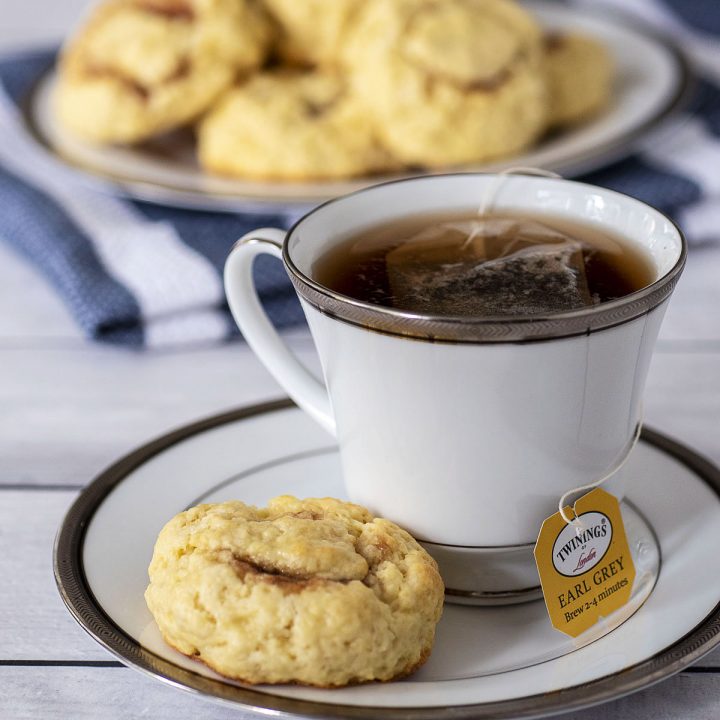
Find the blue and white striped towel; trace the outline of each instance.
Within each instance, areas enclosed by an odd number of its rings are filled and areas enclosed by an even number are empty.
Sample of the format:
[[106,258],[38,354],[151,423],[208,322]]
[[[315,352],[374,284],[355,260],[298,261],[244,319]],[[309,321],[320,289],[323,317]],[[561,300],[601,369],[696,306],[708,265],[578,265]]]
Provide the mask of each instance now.
[[[234,240],[253,227],[289,225],[292,212],[269,215],[236,215],[173,209],[97,194],[74,184],[62,166],[39,152],[26,134],[17,107],[41,72],[53,61],[51,52],[17,55],[0,61],[0,237],[21,252],[49,278],[87,336],[98,340],[151,347],[221,341],[237,333],[223,300],[221,276],[223,262]],[[662,133],[662,142],[649,138],[634,156],[583,179],[633,195],[666,211],[682,226],[693,243],[718,240],[720,230],[720,1],[706,0],[577,0],[576,4],[616,6],[635,13],[682,44],[703,78],[689,110]],[[302,323],[302,314],[281,265],[269,258],[261,258],[257,268],[258,287],[268,312],[279,327]]]
[[[0,61],[0,236],[41,269],[58,291],[86,335],[94,339],[124,344],[157,347],[222,341],[238,333],[223,300],[222,265],[234,241],[245,232],[261,226],[287,226],[293,219],[292,213],[244,216],[166,208],[96,193],[78,185],[63,166],[39,151],[24,129],[18,107],[36,79],[54,60],[53,52],[25,54]],[[281,264],[270,258],[258,258],[256,277],[260,296],[277,326],[284,327],[303,323],[303,314]]]

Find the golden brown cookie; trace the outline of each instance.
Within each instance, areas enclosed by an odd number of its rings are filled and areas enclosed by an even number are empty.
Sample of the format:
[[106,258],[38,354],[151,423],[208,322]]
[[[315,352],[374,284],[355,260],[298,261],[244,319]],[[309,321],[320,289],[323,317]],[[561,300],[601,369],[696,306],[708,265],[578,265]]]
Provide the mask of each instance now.
[[264,59],[269,42],[269,22],[253,0],[110,0],[97,8],[86,24],[63,52],[55,96],[55,106],[60,121],[77,135],[95,142],[135,142],[186,123],[205,110],[237,77],[258,67]]
[[448,0],[439,3],[428,0],[367,0],[349,35],[344,55],[354,89],[375,121],[389,150],[405,163],[432,166],[483,161],[514,153],[531,144],[544,129],[546,118],[546,86],[541,70],[541,32],[532,18],[520,6],[508,0]]
[[278,51],[281,57],[289,63],[303,65],[333,65],[337,63],[346,32],[351,25],[354,17],[365,0],[264,0],[266,6],[279,27]]
[[382,149],[366,112],[337,74],[326,72],[303,72],[261,72],[241,86],[229,91],[201,121],[198,128],[198,149],[200,162],[205,169],[220,174],[263,179],[296,180],[345,177],[366,174],[390,167],[392,162],[387,152]]
[[545,39],[545,61],[549,90],[549,125],[554,126],[567,125],[583,121],[603,110],[610,102],[613,73],[613,64],[609,53],[604,46],[592,38],[572,32],[561,34],[548,34]]
[[418,668],[430,654],[443,603],[443,586],[434,560],[404,531],[388,520],[376,518],[359,506],[332,499],[301,500],[286,495],[270,501],[268,508],[257,508],[237,502],[198,506],[176,516],[160,531],[149,570],[150,584],[144,596],[165,640],[181,652],[199,660],[225,676],[251,683],[298,683],[327,687],[400,677]]

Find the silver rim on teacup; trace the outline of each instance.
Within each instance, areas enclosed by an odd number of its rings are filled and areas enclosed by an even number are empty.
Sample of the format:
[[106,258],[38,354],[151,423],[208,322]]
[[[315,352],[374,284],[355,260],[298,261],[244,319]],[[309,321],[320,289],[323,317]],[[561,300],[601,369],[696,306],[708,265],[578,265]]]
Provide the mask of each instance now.
[[[467,176],[483,176],[483,173],[451,173],[442,175],[395,180],[359,190],[352,194],[330,200],[320,205],[295,223],[288,232],[282,247],[282,255],[293,285],[300,296],[321,312],[339,320],[374,331],[432,342],[480,343],[536,341],[581,335],[616,326],[640,317],[659,305],[671,295],[685,263],[687,252],[687,242],[682,232],[672,220],[651,206],[623,193],[601,189],[604,194],[621,196],[651,209],[674,226],[680,238],[681,250],[677,261],[672,268],[651,284],[621,298],[572,311],[544,314],[472,317],[460,317],[420,314],[367,303],[336,292],[322,285],[300,270],[290,254],[290,244],[298,228],[318,211],[361,194],[372,193],[391,185],[435,181],[442,177]],[[562,179],[563,183],[591,188],[589,184]],[[536,182],[548,182],[547,178],[539,177]],[[525,176],[526,181],[534,178]]]

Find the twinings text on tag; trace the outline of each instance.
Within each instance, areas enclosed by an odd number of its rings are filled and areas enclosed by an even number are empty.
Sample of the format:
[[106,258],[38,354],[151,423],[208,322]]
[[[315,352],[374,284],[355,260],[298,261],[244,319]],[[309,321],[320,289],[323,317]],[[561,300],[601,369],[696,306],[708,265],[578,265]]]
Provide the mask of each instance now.
[[[579,524],[568,524],[559,512],[546,519],[542,525],[534,551],[545,601],[553,627],[575,638],[596,623],[624,605],[630,598],[635,575],[635,571],[617,498],[597,487],[575,502],[574,510]],[[567,508],[568,515],[572,518],[573,510]]]

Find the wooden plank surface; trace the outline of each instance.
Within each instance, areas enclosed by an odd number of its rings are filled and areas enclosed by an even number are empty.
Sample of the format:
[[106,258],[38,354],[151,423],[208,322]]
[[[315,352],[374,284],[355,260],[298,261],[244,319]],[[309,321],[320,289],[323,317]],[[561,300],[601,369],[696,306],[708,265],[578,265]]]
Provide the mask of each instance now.
[[17,552],[3,551],[0,555],[0,575],[3,579],[3,588],[0,594],[0,616],[3,620],[0,635],[0,662],[44,660],[62,661],[75,660],[109,660],[107,652],[88,636],[67,612],[55,586],[52,567],[52,550],[54,537],[68,507],[77,495],[77,491],[56,490],[43,491],[33,490],[0,490],[0,543],[4,549],[17,548]]
[[703,350],[676,352],[657,352],[653,358],[645,393],[645,417],[648,425],[682,442],[720,464],[720,380],[720,347],[718,351],[708,352]]
[[[0,546],[0,618],[0,719],[5,720],[87,718],[247,718],[249,714],[219,706],[169,687],[121,667],[74,623],[60,601],[52,576],[51,553],[56,528],[79,488],[118,456],[157,435],[202,416],[282,394],[279,388],[243,345],[148,354],[85,343],[69,315],[38,273],[0,244]],[[670,307],[650,373],[646,396],[647,423],[689,444],[720,464],[720,247],[708,244],[692,251],[688,267]],[[613,718],[624,720],[708,720],[720,717],[720,654],[719,650],[682,675],[630,697],[567,717],[571,720]],[[295,333],[291,342],[305,363],[318,367],[307,335]]]
[[[4,371],[0,377],[0,482],[54,483],[83,485],[119,455],[171,429],[202,417],[240,406],[282,396],[283,392],[245,346],[237,343],[220,347],[180,352],[146,353],[83,344],[45,349],[20,347],[0,349],[0,362]],[[307,341],[298,351],[311,365],[315,355]]]
[[[154,720],[174,720],[194,718],[205,720],[248,720],[261,716],[236,708],[223,706],[162,684],[124,667],[0,667],[0,716],[7,720],[127,720],[137,718],[150,718]],[[717,720],[717,699],[720,695],[720,674],[683,673],[657,686],[600,706],[560,716],[568,720],[679,720]]]
[[[179,717],[197,713],[206,718],[243,717],[244,713],[207,703],[114,665],[114,660],[76,625],[64,608],[55,589],[51,565],[51,549],[56,528],[79,487],[122,453],[173,427],[231,407],[280,395],[280,390],[246,348],[239,344],[181,352],[143,353],[87,344],[34,269],[0,249],[0,337],[0,480],[0,539],[5,547],[22,548],[22,552],[0,555],[0,576],[7,579],[0,600],[4,628],[0,636],[0,718]],[[708,303],[720,301],[720,294],[707,278],[704,266],[699,262],[695,271],[702,290],[698,304],[694,293],[679,294],[653,361],[646,398],[647,423],[686,442],[720,462],[716,419],[720,416],[720,333],[715,315],[707,312]],[[714,718],[720,703],[720,652],[715,652],[691,672],[624,700],[575,715],[584,718]],[[296,335],[292,342],[305,362],[316,367],[311,345],[305,336]],[[54,662],[53,667],[32,664]]]
[[718,274],[720,266],[720,246],[716,243],[706,243],[690,248],[685,269],[672,296],[661,332],[661,339],[676,341],[689,341],[688,346],[703,341],[720,341],[720,315],[717,310],[720,299],[720,284],[718,280]]
[[[284,394],[244,346],[233,344],[224,347],[172,353],[141,353],[87,345],[43,349],[22,347],[0,349],[3,372],[0,378],[0,483],[51,483],[83,485],[116,458],[157,435],[203,416]],[[673,351],[672,342],[660,350],[653,359],[646,393],[646,415],[648,424],[673,435],[720,462],[717,419],[720,415],[720,382],[713,380],[720,368],[720,349],[708,353],[701,344],[697,350]],[[297,342],[299,354],[309,365],[315,367],[314,352],[309,344]]]

